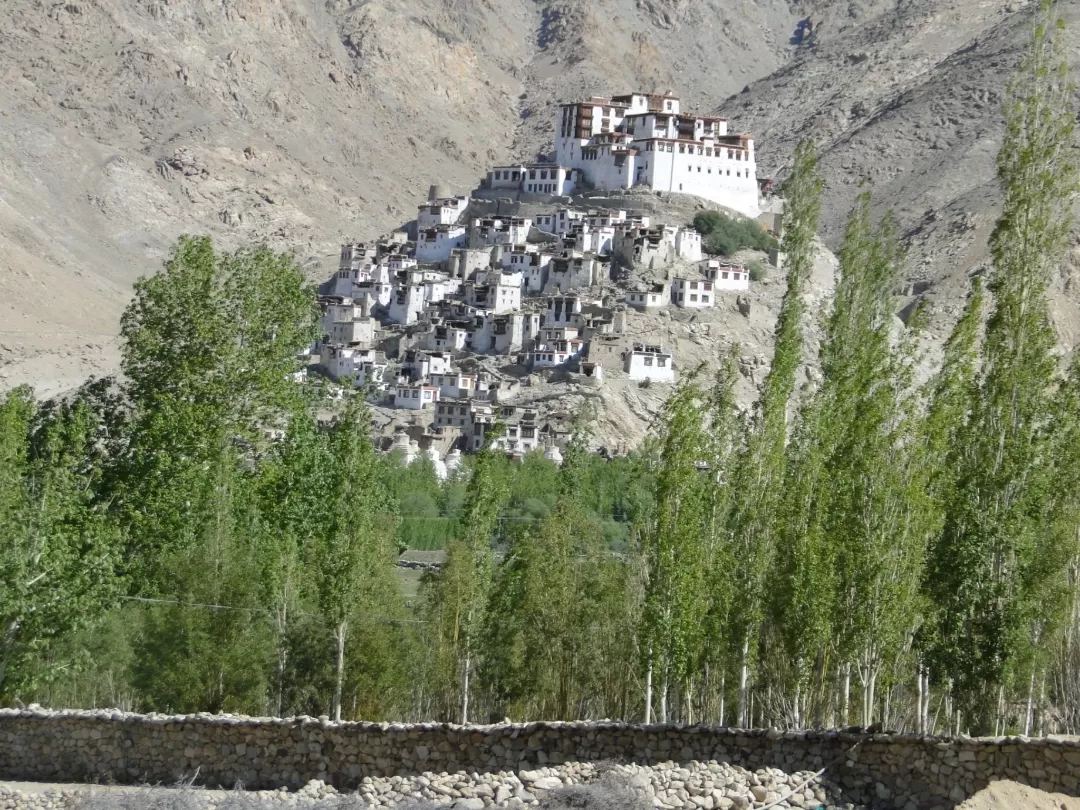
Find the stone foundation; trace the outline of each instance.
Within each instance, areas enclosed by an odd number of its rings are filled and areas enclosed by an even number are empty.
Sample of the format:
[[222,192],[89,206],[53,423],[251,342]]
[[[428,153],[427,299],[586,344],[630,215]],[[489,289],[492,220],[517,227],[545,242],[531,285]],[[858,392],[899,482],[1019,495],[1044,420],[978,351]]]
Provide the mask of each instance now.
[[465,727],[443,724],[334,723],[309,717],[279,719],[205,715],[178,716],[129,714],[109,711],[61,711],[0,709],[0,778],[62,782],[170,783],[198,775],[198,782],[211,786],[256,788],[299,787],[317,778],[341,790],[357,788],[365,778],[410,777],[424,774],[531,772],[541,768],[601,761],[641,765],[728,762],[750,771],[771,768],[788,773],[826,771],[823,780],[851,802],[908,810],[952,807],[996,779],[1011,779],[1048,791],[1079,795],[1080,742],[1027,738],[949,739],[908,735],[871,735],[821,731],[785,732],[613,723],[544,723]]

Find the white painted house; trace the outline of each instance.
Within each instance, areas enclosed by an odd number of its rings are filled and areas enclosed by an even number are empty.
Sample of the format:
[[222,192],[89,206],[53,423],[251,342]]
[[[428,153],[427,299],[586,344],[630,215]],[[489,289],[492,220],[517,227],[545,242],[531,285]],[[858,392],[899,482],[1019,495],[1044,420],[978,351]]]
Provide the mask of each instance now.
[[463,324],[437,324],[427,333],[423,337],[421,341],[422,348],[432,351],[460,352],[466,348],[469,329]]
[[418,322],[425,305],[425,289],[423,285],[415,284],[405,284],[398,287],[392,296],[388,310],[388,318],[391,322],[404,325],[409,325]]
[[631,291],[627,293],[626,300],[627,305],[638,310],[654,310],[667,306],[672,298],[666,284],[655,284],[648,290]]
[[371,304],[371,298],[365,298],[360,301],[349,298],[327,302],[322,322],[323,333],[329,343],[341,345],[364,343],[369,344],[375,339],[376,321],[368,315]]
[[457,372],[446,371],[442,373],[434,373],[430,375],[430,385],[438,388],[440,400],[445,399],[466,399],[472,396],[476,388],[476,376]]
[[580,357],[584,348],[584,342],[579,337],[562,340],[557,339],[547,342],[540,341],[529,354],[528,361],[531,366],[536,368],[561,366]]
[[554,296],[548,300],[543,319],[543,326],[547,327],[564,326],[579,326],[585,321],[582,312],[582,302],[580,297],[576,295],[568,295],[566,296]]
[[442,225],[452,225],[457,224],[470,202],[469,196],[465,195],[431,200],[418,206],[417,225],[418,231]]
[[675,377],[673,357],[671,353],[664,351],[661,347],[639,344],[635,344],[634,348],[625,354],[625,369],[631,380],[640,381],[673,382]]
[[744,291],[749,289],[750,278],[748,269],[741,266],[724,263],[716,259],[710,259],[701,263],[702,276],[714,283],[716,291]]
[[585,101],[561,105],[555,121],[555,162],[560,166],[580,169],[587,183],[596,189],[611,190],[644,186],[655,191],[691,193],[754,217],[760,213],[754,142],[749,136],[729,133],[726,119],[684,113],[677,96],[634,93],[627,95],[589,98]]
[[576,224],[584,220],[586,213],[565,207],[560,207],[548,213],[537,215],[534,219],[535,226],[540,230],[558,235],[564,235],[570,232]]
[[432,407],[439,399],[439,388],[421,383],[407,384],[400,383],[395,387],[394,408],[414,410],[421,410]]
[[702,235],[692,228],[680,228],[675,237],[675,248],[676,254],[680,259],[690,262],[699,262],[703,259],[702,246]]
[[469,247],[475,249],[484,247],[500,245],[506,247],[525,244],[532,226],[532,219],[528,217],[488,217],[472,219],[469,226],[468,241]]
[[415,257],[417,261],[431,263],[448,261],[453,250],[465,247],[467,240],[466,230],[464,226],[455,225],[438,225],[418,232],[417,244]]
[[713,307],[716,303],[714,284],[710,281],[702,279],[690,279],[676,276],[672,280],[671,291],[671,301],[677,306],[684,308],[704,308]]

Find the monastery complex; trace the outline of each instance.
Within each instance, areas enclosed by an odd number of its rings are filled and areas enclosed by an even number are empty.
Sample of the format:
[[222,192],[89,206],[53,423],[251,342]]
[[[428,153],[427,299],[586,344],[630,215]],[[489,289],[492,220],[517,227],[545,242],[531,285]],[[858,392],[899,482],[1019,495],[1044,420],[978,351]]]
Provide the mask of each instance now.
[[681,112],[680,100],[672,95],[629,94],[561,105],[555,125],[554,162],[495,167],[486,178],[491,189],[516,188],[526,192],[567,195],[586,187],[602,190],[628,189],[643,186],[655,191],[692,194],[755,218],[760,212],[753,138],[745,135],[729,134],[726,119]]
[[[526,389],[540,378],[599,388],[614,374],[640,385],[668,385],[677,379],[678,357],[635,325],[668,307],[695,310],[714,308],[727,296],[741,308],[751,280],[748,268],[704,252],[702,235],[686,222],[658,222],[646,212],[589,205],[597,192],[694,195],[752,218],[762,213],[752,138],[728,134],[725,120],[683,113],[676,96],[634,94],[561,105],[556,118],[551,160],[493,167],[472,194],[449,196],[434,189],[418,210],[415,223],[373,242],[343,244],[337,272],[322,286],[323,336],[311,350],[323,372],[338,382],[364,388],[373,403],[395,414],[396,434],[387,438],[385,449],[402,451],[409,460],[425,453],[443,474],[466,453],[481,449],[496,422],[504,426],[496,445],[514,457],[538,449],[557,461],[570,427],[528,401]],[[652,279],[643,284],[629,282],[635,269]],[[778,232],[779,219],[768,220]]]

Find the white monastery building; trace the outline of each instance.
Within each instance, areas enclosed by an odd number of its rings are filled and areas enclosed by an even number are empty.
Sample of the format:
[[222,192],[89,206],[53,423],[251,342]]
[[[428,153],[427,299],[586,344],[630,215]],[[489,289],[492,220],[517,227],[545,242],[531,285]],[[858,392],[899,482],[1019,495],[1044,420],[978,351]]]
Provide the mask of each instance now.
[[659,382],[673,382],[675,377],[673,357],[671,353],[664,350],[658,346],[635,344],[631,351],[626,352],[625,359],[625,369],[630,379],[635,381],[648,380]]
[[[557,114],[554,163],[560,168],[580,169],[586,185],[602,190],[627,189],[640,185],[658,191],[694,194],[755,218],[760,212],[753,138],[746,135],[729,134],[726,119],[683,112],[677,96],[635,93],[607,98],[594,97],[582,102],[563,104]],[[493,173],[506,170],[502,166]]]
[[749,272],[747,268],[736,265],[729,265],[715,259],[711,259],[702,263],[701,268],[703,276],[714,283],[716,290],[744,291],[749,289]]
[[582,173],[580,169],[572,169],[561,165],[545,164],[519,164],[507,166],[497,166],[487,173],[487,186],[492,189],[514,189],[525,193],[564,196],[574,193]]
[[437,225],[427,229],[418,231],[418,235],[416,251],[416,260],[420,262],[447,262],[453,249],[465,247],[467,240],[466,229],[462,226],[456,225]]
[[430,200],[418,207],[417,226],[418,230],[423,230],[441,225],[456,225],[471,201],[468,195],[460,195],[459,196]]
[[713,281],[677,277],[672,279],[672,302],[677,306],[685,308],[706,308],[715,306],[715,293]]

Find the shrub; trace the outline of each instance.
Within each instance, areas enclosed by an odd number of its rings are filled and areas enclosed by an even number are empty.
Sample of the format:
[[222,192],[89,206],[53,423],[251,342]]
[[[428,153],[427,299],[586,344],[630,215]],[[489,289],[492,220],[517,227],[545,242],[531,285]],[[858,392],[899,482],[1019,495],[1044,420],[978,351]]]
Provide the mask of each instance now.
[[751,281],[756,282],[763,280],[766,274],[765,267],[761,261],[756,260],[750,262],[748,265],[749,276]]
[[695,229],[703,234],[707,252],[717,254],[730,255],[744,248],[752,248],[767,252],[776,247],[776,241],[757,223],[751,220],[732,218],[718,211],[702,211],[695,215],[693,223]]

